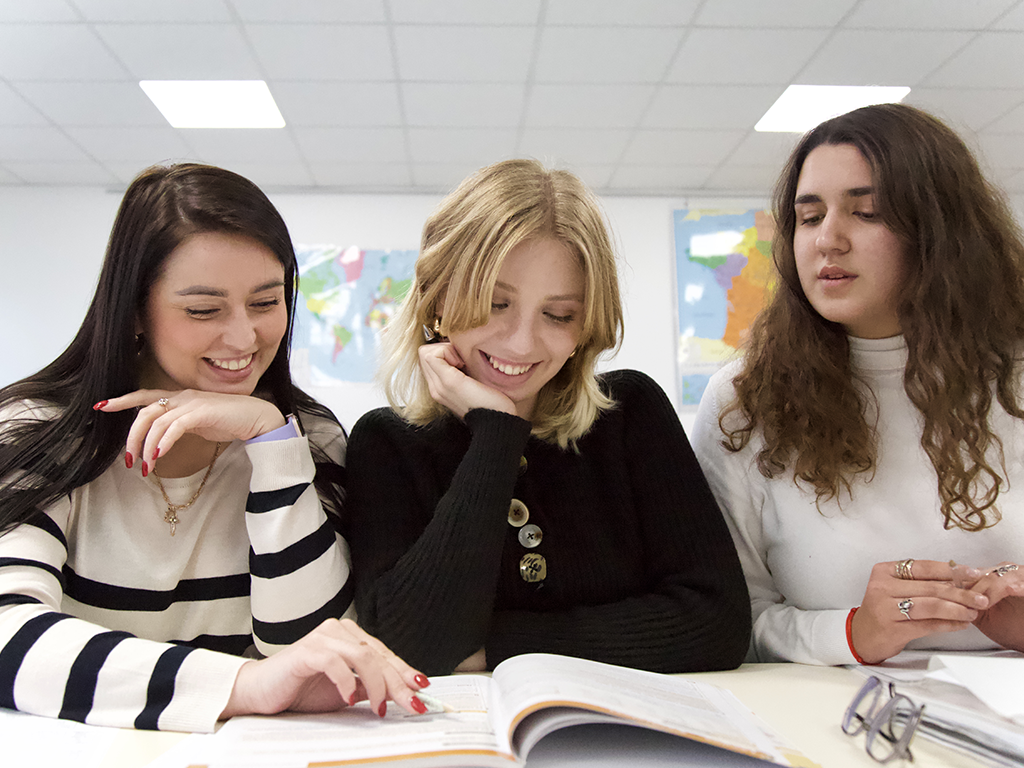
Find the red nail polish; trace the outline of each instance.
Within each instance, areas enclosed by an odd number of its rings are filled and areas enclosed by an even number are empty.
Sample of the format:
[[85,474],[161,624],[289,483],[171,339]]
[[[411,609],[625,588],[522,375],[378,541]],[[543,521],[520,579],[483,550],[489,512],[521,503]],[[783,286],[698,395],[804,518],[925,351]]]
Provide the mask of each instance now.
[[148,468],[147,463],[143,460],[141,469],[141,473],[144,478],[148,476]]
[[347,702],[348,706],[354,706],[356,702],[356,695],[354,691],[353,692],[349,697]]
[[387,710],[387,701],[382,702],[377,711],[378,716],[381,718],[385,717]]
[[161,448],[157,447],[154,452],[153,459],[154,461],[158,459],[160,454],[160,449]]
[[127,469],[131,469],[133,465],[133,457],[129,452],[125,452],[125,463]]
[[414,679],[417,685],[421,688],[425,688],[429,686],[430,682],[427,677],[422,674],[417,674]]
[[103,400],[93,405],[93,410],[99,410],[106,406],[107,405],[109,401],[107,400]]
[[427,708],[425,704],[417,697],[413,696],[411,700],[411,704],[413,708],[416,712],[420,714],[424,714],[427,712]]

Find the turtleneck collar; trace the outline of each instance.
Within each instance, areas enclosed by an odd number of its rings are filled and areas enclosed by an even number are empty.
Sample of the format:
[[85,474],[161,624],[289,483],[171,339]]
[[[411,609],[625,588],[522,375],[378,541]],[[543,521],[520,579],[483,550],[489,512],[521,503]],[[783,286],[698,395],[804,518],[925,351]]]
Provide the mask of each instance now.
[[908,355],[908,349],[902,334],[891,337],[880,339],[866,339],[848,336],[851,354],[851,363],[854,369],[877,371],[904,370]]

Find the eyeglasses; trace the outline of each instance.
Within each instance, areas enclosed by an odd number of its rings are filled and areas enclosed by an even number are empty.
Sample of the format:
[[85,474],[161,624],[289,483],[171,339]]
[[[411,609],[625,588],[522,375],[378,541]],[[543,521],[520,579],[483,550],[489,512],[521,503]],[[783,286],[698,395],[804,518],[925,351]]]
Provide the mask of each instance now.
[[896,693],[893,683],[888,684],[889,699],[883,700],[882,693],[885,687],[879,678],[872,676],[863,685],[845,712],[842,723],[842,729],[847,735],[854,736],[866,730],[866,750],[870,757],[883,764],[898,759],[914,760],[909,747],[924,710],[924,706],[914,704],[907,696]]

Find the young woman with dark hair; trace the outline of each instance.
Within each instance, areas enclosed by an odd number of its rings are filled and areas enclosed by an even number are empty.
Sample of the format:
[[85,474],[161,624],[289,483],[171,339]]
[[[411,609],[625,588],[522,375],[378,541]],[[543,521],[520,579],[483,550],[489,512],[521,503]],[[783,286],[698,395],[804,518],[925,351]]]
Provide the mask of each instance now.
[[1024,555],[1024,425],[1020,389],[1024,331],[1024,242],[1011,214],[961,139],[938,119],[910,106],[892,104],[867,107],[824,122],[805,136],[792,153],[774,192],[776,293],[754,325],[743,357],[713,376],[696,419],[695,450],[733,530],[750,589],[754,620],[752,658],[828,664],[879,662],[906,648],[1024,648],[1024,574],[1011,561]]
[[[335,532],[342,499],[345,434],[331,413],[292,384],[288,364],[297,272],[294,251],[283,219],[259,188],[239,175],[211,166],[185,164],[147,169],[127,189],[114,225],[94,298],[81,328],[67,350],[43,370],[0,390],[0,704],[24,711],[106,725],[175,730],[211,730],[218,718],[244,713],[332,709],[366,696],[381,714],[389,697],[412,711],[424,710],[413,691],[426,681],[347,618],[352,599],[346,542]],[[255,662],[241,654],[269,657]]]
[[650,378],[636,371],[595,372],[598,357],[619,342],[622,322],[615,257],[598,202],[577,177],[530,160],[508,160],[480,170],[449,195],[427,221],[411,291],[385,333],[382,379],[392,407],[367,413],[354,427],[350,443],[348,499],[359,615],[367,628],[429,674],[491,668],[507,657],[529,652],[552,652],[663,672],[730,668],[738,665],[748,644],[750,620],[743,578],[727,529],[668,398]]

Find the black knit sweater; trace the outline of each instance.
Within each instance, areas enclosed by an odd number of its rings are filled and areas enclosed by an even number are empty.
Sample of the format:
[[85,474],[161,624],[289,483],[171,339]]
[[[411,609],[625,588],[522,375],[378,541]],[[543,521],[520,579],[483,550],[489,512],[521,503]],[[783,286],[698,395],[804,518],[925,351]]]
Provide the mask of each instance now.
[[[747,651],[751,624],[746,586],[730,535],[669,400],[653,380],[636,371],[617,371],[601,376],[602,387],[616,402],[615,408],[602,414],[573,452],[530,437],[529,421],[490,410],[470,411],[463,422],[451,417],[417,429],[386,408],[368,413],[355,425],[349,441],[347,510],[360,624],[414,666],[428,674],[445,674],[483,646],[490,669],[509,656],[531,652],[557,653],[661,672],[723,669],[738,666]],[[544,540],[534,549],[525,549],[507,515],[513,497],[528,505],[529,523],[540,526]],[[548,577],[538,584],[522,580],[519,561],[529,551],[545,557]]]

